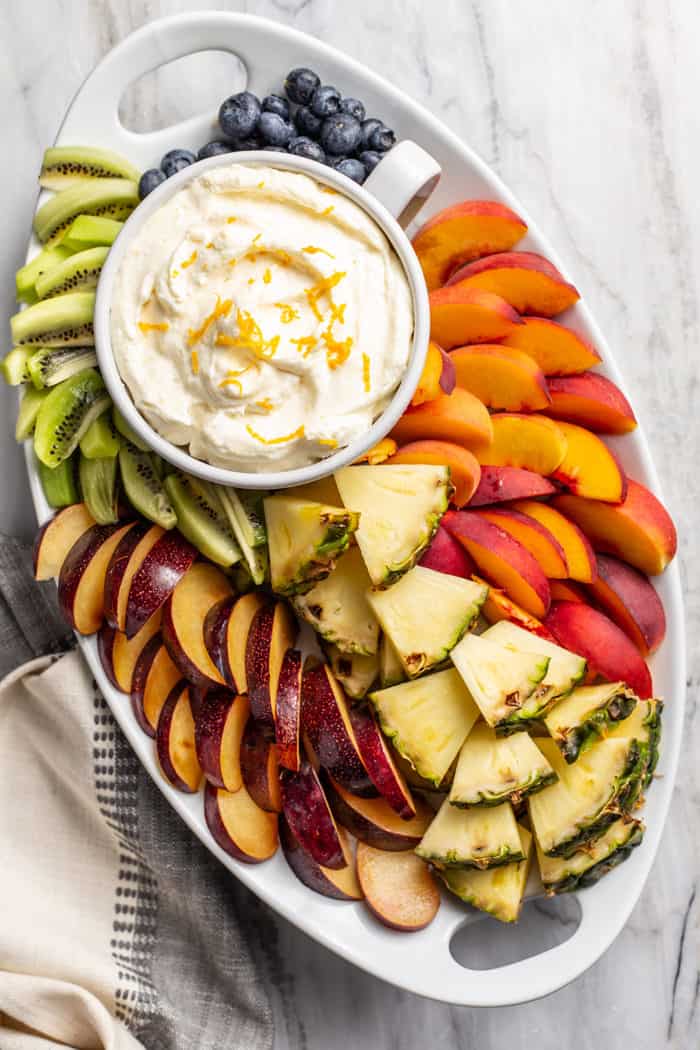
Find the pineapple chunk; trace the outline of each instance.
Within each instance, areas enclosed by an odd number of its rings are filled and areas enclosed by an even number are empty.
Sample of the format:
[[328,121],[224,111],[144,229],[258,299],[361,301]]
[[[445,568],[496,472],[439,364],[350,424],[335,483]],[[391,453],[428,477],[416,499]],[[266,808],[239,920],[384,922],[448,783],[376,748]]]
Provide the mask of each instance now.
[[639,789],[648,787],[651,781],[659,758],[659,749],[662,726],[661,719],[664,703],[658,699],[649,700],[639,700],[629,717],[618,723],[607,732],[607,739],[634,739],[639,745],[643,755],[645,764],[644,776]]
[[398,684],[407,678],[399,656],[395,648],[386,635],[381,634],[379,645],[379,679],[383,688]]
[[456,670],[449,669],[422,678],[370,693],[369,697],[376,710],[382,730],[402,756],[407,759],[420,776],[436,786],[442,781],[479,715],[478,710]]
[[508,803],[486,808],[459,809],[455,807],[446,798],[415,851],[421,858],[434,864],[438,867],[464,867],[486,869],[525,859],[512,806]]
[[645,828],[640,821],[628,819],[618,819],[591,846],[574,853],[569,859],[546,856],[537,843],[537,855],[541,878],[546,893],[550,894],[567,892],[591,885],[629,856],[634,848],[641,843]]
[[358,653],[350,654],[339,650],[337,646],[328,645],[326,649],[334,674],[350,698],[355,699],[363,699],[377,678],[379,670],[379,659],[378,654],[364,654]]
[[559,777],[558,782],[529,797],[528,801],[531,823],[540,848],[546,855],[567,857],[592,843],[621,815],[628,811],[645,769],[644,757],[636,741],[626,739],[602,740],[587,751],[572,765],[566,763],[554,740],[544,738],[535,741]]
[[423,465],[389,465],[369,466],[361,465],[344,468],[334,475],[344,505],[360,514],[360,525],[356,537],[373,585],[379,587],[388,587],[413,566],[430,542],[448,505],[451,489],[448,467]]
[[544,723],[551,737],[555,740],[567,762],[572,763],[601,737],[605,737],[610,726],[628,718],[636,704],[635,694],[622,682],[578,687],[567,697],[558,702],[545,716]]
[[454,806],[496,805],[508,800],[516,802],[556,781],[557,776],[550,763],[526,733],[519,733],[506,737],[497,737],[493,729],[484,722],[478,722],[468,737],[460,752],[449,799]]
[[281,595],[293,595],[310,589],[333,570],[337,558],[347,550],[351,536],[358,527],[358,515],[345,509],[283,495],[274,495],[263,500],[268,537],[271,581],[272,590]]
[[340,651],[351,654],[376,654],[379,640],[379,623],[366,596],[370,581],[361,555],[357,547],[353,547],[343,556],[330,574],[314,586],[306,594],[295,597],[293,604],[300,616],[309,623],[323,639],[335,645]]
[[528,723],[539,711],[537,688],[545,677],[549,664],[549,657],[529,652],[520,652],[490,640],[487,633],[481,636],[466,635],[450,654],[453,663],[459,672],[488,724],[504,733],[527,728]]
[[538,692],[539,710],[541,714],[560,698],[566,696],[586,676],[587,666],[585,659],[509,621],[503,620],[490,627],[486,634],[490,639],[515,650],[546,656],[550,658],[549,666]]
[[450,868],[442,871],[441,876],[448,889],[463,901],[505,923],[512,923],[518,920],[528,878],[532,853],[532,836],[528,830],[519,824],[518,829],[524,860],[502,865],[487,870]]
[[443,662],[451,650],[474,622],[487,595],[488,588],[462,578],[445,574],[420,566],[415,566],[389,589],[367,593],[367,598],[386,635],[393,645],[409,677],[415,677]]

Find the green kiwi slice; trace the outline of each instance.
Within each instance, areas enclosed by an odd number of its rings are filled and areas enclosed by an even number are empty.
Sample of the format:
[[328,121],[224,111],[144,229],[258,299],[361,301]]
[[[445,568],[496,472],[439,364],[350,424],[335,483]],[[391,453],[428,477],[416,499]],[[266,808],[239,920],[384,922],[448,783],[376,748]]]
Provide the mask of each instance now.
[[81,454],[79,460],[79,476],[83,499],[96,522],[102,525],[118,522],[118,463],[116,457],[106,457],[89,459]]
[[17,345],[52,346],[85,346],[94,345],[93,319],[95,296],[94,291],[75,292],[38,302],[15,314],[10,320],[13,343]]
[[41,300],[71,292],[84,291],[96,288],[101,271],[109,251],[108,246],[100,246],[83,251],[70,256],[41,275],[37,280],[35,286],[36,296]]
[[81,214],[71,224],[61,239],[59,247],[72,252],[79,252],[98,246],[112,246],[123,226],[123,222],[104,217]]
[[72,185],[99,178],[121,178],[138,182],[141,173],[127,160],[111,150],[87,147],[69,147],[50,147],[45,151],[39,179],[41,187],[53,190],[60,190]]
[[34,445],[37,456],[46,466],[55,467],[73,452],[90,424],[110,406],[110,399],[101,376],[95,369],[88,368],[72,376],[50,390],[41,403],[34,431]]
[[26,386],[21,399],[15,429],[15,438],[17,442],[22,442],[32,435],[34,430],[39,411],[47,395],[46,391],[36,389],[32,386]]
[[97,357],[93,347],[77,347],[69,346],[67,347],[41,347],[36,350],[30,350],[30,355],[27,367],[30,379],[37,389],[54,386],[85,369],[94,367],[97,363]]
[[17,347],[9,351],[0,364],[0,369],[4,378],[6,383],[11,386],[17,386],[23,383],[29,382],[31,378],[29,371],[28,365],[32,352],[29,348],[21,347]]
[[149,447],[139,436],[133,429],[115,405],[112,410],[112,416],[114,425],[117,431],[129,442],[141,451],[148,452],[150,451]]
[[128,216],[139,201],[137,183],[129,180],[116,178],[102,179],[98,178],[69,187],[59,192],[38,209],[34,219],[34,230],[39,240],[50,248],[59,242],[63,233],[80,213],[84,213],[122,220]]
[[237,544],[226,522],[215,505],[208,500],[200,488],[197,492],[186,475],[175,472],[166,477],[163,483],[177,515],[177,524],[180,531],[203,555],[215,563],[229,568],[240,560],[241,554]]
[[52,248],[43,249],[32,260],[17,271],[15,279],[16,287],[16,296],[18,300],[31,304],[37,301],[35,286],[37,280],[46,272],[68,258],[73,250],[67,245],[63,243]]
[[177,517],[168,495],[156,471],[150,454],[127,442],[119,450],[118,459],[122,482],[127,499],[138,513],[166,529],[172,529],[177,523]]
[[37,461],[37,467],[40,480],[46,499],[51,507],[56,508],[72,505],[80,501],[79,489],[76,480],[76,470],[75,455],[68,458],[54,468],[47,467],[41,461]]
[[83,456],[88,459],[115,458],[121,446],[121,439],[114,426],[110,412],[105,412],[91,424],[81,439],[80,444],[80,450]]

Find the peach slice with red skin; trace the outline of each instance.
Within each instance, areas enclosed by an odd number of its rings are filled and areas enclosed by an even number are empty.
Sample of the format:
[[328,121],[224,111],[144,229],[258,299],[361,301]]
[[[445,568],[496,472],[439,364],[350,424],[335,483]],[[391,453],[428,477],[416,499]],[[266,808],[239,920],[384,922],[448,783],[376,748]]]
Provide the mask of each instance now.
[[480,465],[472,453],[467,448],[450,441],[425,439],[410,442],[402,446],[389,460],[389,464],[421,464],[446,465],[450,467],[450,480],[455,490],[451,501],[460,508],[469,501],[479,482],[481,471]]
[[422,373],[411,401],[412,405],[416,406],[435,399],[444,393],[450,394],[456,385],[455,366],[450,356],[435,341],[430,341]]
[[558,424],[544,416],[536,414],[498,413],[491,417],[493,436],[491,442],[475,447],[474,454],[482,466],[508,466],[522,468],[544,475],[552,475],[566,455],[566,439]]
[[569,579],[565,580],[558,579],[550,581],[550,589],[552,601],[569,601],[578,602],[584,604],[590,604],[582,586]]
[[655,589],[647,577],[636,569],[608,555],[601,554],[597,555],[598,577],[589,587],[589,591],[599,606],[632,640],[645,658],[657,649],[665,637],[666,623],[663,605]]
[[429,546],[419,561],[420,565],[438,572],[466,579],[470,578],[475,570],[474,564],[466,550],[441,524],[437,530]]
[[357,849],[357,863],[358,877],[368,907],[378,920],[388,927],[405,932],[413,932],[424,928],[435,918],[440,906],[441,899],[439,890],[429,867],[411,851],[391,852],[377,849],[361,841]]
[[448,511],[442,520],[443,526],[464,545],[482,575],[490,582],[503,589],[507,595],[534,617],[541,619],[545,616],[550,604],[550,594],[548,581],[538,562],[524,546],[501,528],[472,511]]
[[348,834],[342,826],[337,829],[347,866],[337,870],[322,867],[316,863],[310,855],[300,844],[282,813],[279,823],[280,840],[285,857],[290,867],[299,880],[307,887],[322,895],[336,900],[351,901],[360,900],[364,897],[357,878],[356,868]]
[[58,583],[58,602],[62,613],[72,628],[82,635],[93,635],[100,627],[104,618],[103,604],[104,586],[107,569],[114,550],[133,523],[122,525],[92,525],[71,547],[61,566]]
[[568,375],[582,372],[600,363],[601,359],[594,347],[581,336],[570,328],[549,318],[531,316],[522,318],[522,323],[502,339],[502,344],[524,351],[533,359],[547,377]]
[[173,661],[187,679],[195,685],[208,687],[225,685],[223,679],[213,662],[204,644],[204,623],[210,608],[232,592],[227,578],[219,568],[207,562],[196,562],[178,583],[163,606],[162,630],[163,638]]
[[522,351],[498,344],[477,344],[455,348],[449,353],[455,368],[457,385],[472,393],[491,409],[518,412],[536,411],[550,406],[550,397],[544,374],[530,356]]
[[172,661],[160,634],[156,634],[150,640],[140,654],[133,672],[130,698],[133,712],[140,727],[148,736],[155,737],[159,716],[165,701],[173,688],[182,678],[180,671]]
[[557,491],[554,485],[540,474],[519,467],[482,465],[479,483],[469,502],[469,508],[501,503],[518,499],[532,499],[552,495]]
[[33,567],[35,580],[46,580],[58,576],[67,554],[81,536],[96,524],[85,503],[79,503],[63,508],[55,513],[40,529],[35,539],[33,547]]
[[586,372],[577,375],[553,377],[548,382],[551,403],[544,411],[553,418],[582,426],[597,433],[620,434],[630,432],[636,428],[637,422],[631,406],[623,394],[613,382],[598,373]]
[[514,509],[535,519],[553,534],[564,551],[568,567],[570,579],[589,584],[595,577],[597,572],[594,551],[585,534],[570,520],[549,504],[532,500],[521,500],[512,505]]
[[554,500],[555,507],[581,528],[597,551],[613,554],[648,575],[659,575],[674,557],[677,549],[677,537],[675,527],[666,509],[653,493],[644,486],[628,479],[627,495],[622,503],[615,505],[570,494],[562,494]]
[[493,507],[475,511],[478,514],[507,532],[517,540],[535,557],[548,579],[566,579],[569,574],[564,550],[556,538],[548,529],[535,519],[510,508]]
[[544,622],[561,646],[585,658],[591,671],[607,681],[624,681],[640,699],[649,699],[653,694],[651,675],[647,666],[636,647],[624,632],[604,614],[590,606],[575,602],[556,602],[552,607]]
[[189,684],[180,682],[173,689],[167,698],[161,710],[156,731],[156,750],[161,769],[167,780],[178,790],[188,793],[195,793],[199,788],[203,774],[198,760],[195,743],[195,729],[191,701]]
[[198,758],[205,777],[214,785],[232,792],[239,790],[243,782],[241,772],[241,743],[250,713],[248,698],[244,695],[237,696],[225,688],[215,688],[207,691],[197,709],[195,717],[195,739]]
[[[549,641],[554,641],[554,637],[544,626],[542,622],[511,600],[505,592],[499,588],[489,585],[488,595],[480,611],[486,621],[491,624],[504,620],[511,622]],[[478,583],[483,585],[487,582],[477,575],[471,577]],[[554,584],[558,581],[552,581],[550,587]]]
[[413,238],[412,244],[421,264],[429,291],[440,287],[455,266],[491,253],[507,251],[515,246],[527,232],[527,227],[523,220],[508,207],[497,202],[481,200],[468,200],[447,207],[436,214],[423,225]]
[[510,335],[521,323],[520,315],[501,296],[475,288],[456,285],[431,291],[429,298],[431,323],[431,338],[446,350],[463,345],[479,343],[494,343]]
[[448,288],[460,284],[467,288],[476,288],[501,296],[520,314],[531,314],[547,317],[556,316],[575,304],[580,297],[576,288],[566,280],[551,262],[536,253],[515,251],[492,254],[457,268],[447,281]]
[[486,408],[476,397],[457,386],[451,394],[444,394],[434,400],[415,407],[409,406],[392,431],[390,436],[401,445],[425,439],[455,442],[470,449],[489,444],[492,438],[491,418]]
[[258,808],[244,787],[235,792],[229,792],[206,782],[204,796],[204,814],[207,825],[218,846],[236,859],[244,863],[261,863],[273,856],[278,846],[278,816]]
[[619,504],[624,500],[627,488],[627,478],[614,454],[599,437],[583,427],[558,420],[558,425],[566,440],[566,452],[560,464],[551,473],[552,478],[578,496]]

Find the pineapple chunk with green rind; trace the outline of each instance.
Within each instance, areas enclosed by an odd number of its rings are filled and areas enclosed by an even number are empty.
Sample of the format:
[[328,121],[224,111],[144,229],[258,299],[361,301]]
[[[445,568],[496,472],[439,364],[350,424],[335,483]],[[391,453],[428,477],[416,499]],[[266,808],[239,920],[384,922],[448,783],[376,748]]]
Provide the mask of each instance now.
[[498,806],[463,809],[452,806],[446,798],[415,851],[418,856],[438,867],[462,867],[486,869],[524,860],[525,856],[512,806],[506,802]]
[[525,827],[517,825],[524,859],[485,870],[450,868],[442,870],[440,874],[448,889],[463,901],[505,923],[515,923],[519,916],[528,878],[532,854],[532,835]]
[[263,500],[268,539],[272,591],[282,595],[289,596],[307,591],[332,571],[338,558],[348,549],[351,536],[357,530],[359,515],[347,509],[299,499],[285,495],[274,495]]
[[607,734],[607,739],[633,739],[637,741],[643,754],[645,765],[644,775],[640,789],[648,787],[651,781],[658,762],[662,725],[663,702],[659,699],[639,700],[629,717],[615,725]]
[[339,650],[337,646],[327,645],[326,650],[333,672],[348,696],[355,700],[364,698],[377,679],[379,668],[379,659],[378,654],[345,653]]
[[442,663],[476,619],[488,593],[488,588],[469,580],[435,571],[421,566],[415,566],[390,588],[379,591],[368,591],[367,598],[386,636],[390,639],[409,677],[415,677]]
[[376,654],[379,640],[379,624],[366,595],[370,582],[362,557],[357,547],[352,547],[338,562],[332,572],[303,595],[298,595],[294,600],[294,606],[299,615],[326,641],[335,645],[340,651],[350,654]]
[[535,741],[560,778],[556,783],[529,797],[528,802],[531,824],[540,847],[546,855],[567,857],[594,842],[616,819],[628,812],[639,792],[639,784],[644,775],[645,757],[638,743],[632,739],[601,740],[587,751],[573,764],[567,764],[553,739],[543,738]]
[[451,668],[423,677],[370,693],[369,698],[375,708],[382,730],[402,756],[407,759],[420,776],[437,787],[442,781],[479,715],[479,711],[457,672]]
[[592,885],[611,870],[628,858],[635,847],[641,843],[645,828],[640,821],[629,819],[618,819],[591,846],[575,853],[568,858],[546,856],[537,843],[537,856],[541,879],[546,893],[551,894],[568,892]]
[[549,664],[549,657],[533,653],[518,651],[489,639],[486,634],[481,636],[467,634],[450,653],[452,662],[458,670],[487,723],[498,730],[508,732],[527,728],[538,702],[527,703],[545,677]]
[[485,634],[489,638],[516,650],[533,653],[549,657],[550,661],[546,674],[529,706],[537,705],[535,717],[540,716],[559,699],[568,695],[574,687],[584,680],[587,670],[587,664],[584,658],[505,619],[491,626]]
[[555,704],[545,716],[544,723],[551,737],[555,740],[567,762],[572,763],[599,739],[606,736],[608,728],[627,718],[635,707],[637,697],[623,682],[578,687],[565,698]]
[[342,469],[334,475],[344,505],[360,514],[360,524],[356,537],[373,585],[377,587],[389,587],[413,566],[430,542],[448,506],[451,490],[448,467],[423,465],[357,465]]
[[395,648],[386,635],[382,634],[379,643],[379,679],[383,688],[398,684],[407,678],[399,656]]
[[557,775],[545,756],[525,732],[498,738],[493,729],[481,720],[475,725],[461,749],[449,797],[450,802],[456,806],[498,805],[505,801],[517,802],[523,797],[541,790],[557,780]]

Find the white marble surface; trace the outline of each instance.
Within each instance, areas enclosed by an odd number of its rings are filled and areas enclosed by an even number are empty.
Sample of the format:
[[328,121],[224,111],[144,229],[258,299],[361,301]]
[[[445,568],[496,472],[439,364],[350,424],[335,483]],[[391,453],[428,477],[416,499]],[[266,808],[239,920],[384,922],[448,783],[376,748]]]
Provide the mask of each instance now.
[[[699,536],[700,407],[697,340],[700,273],[700,214],[697,185],[700,162],[700,110],[697,103],[700,6],[693,0],[571,0],[567,3],[447,0],[440,4],[412,1],[253,0],[219,5],[273,17],[319,36],[372,66],[427,105],[496,168],[548,233],[615,348],[636,408],[650,436],[670,507],[679,525],[690,637],[689,703],[685,752],[662,850],[643,896],[623,934],[599,963],[572,986],[538,1003],[501,1010],[453,1009],[411,997],[354,970],[281,922],[277,943],[266,947],[267,971],[275,1004],[278,1050],[466,1048],[617,1050],[697,1047],[700,1041],[697,880],[700,863],[697,690],[700,665],[693,643],[700,621]],[[36,0],[30,5],[4,3],[0,8],[0,120],[4,149],[0,312],[7,317],[13,310],[13,273],[22,259],[33,206],[33,182],[43,147],[52,140],[69,99],[96,61],[127,32],[159,14],[214,5],[174,0]],[[232,79],[218,62],[186,77],[162,74],[132,96],[132,115],[139,122],[155,111],[163,123],[185,106],[195,110],[229,89]],[[12,441],[14,402],[2,387],[0,475],[4,483],[0,528],[30,536],[32,521],[20,455]]]

